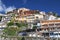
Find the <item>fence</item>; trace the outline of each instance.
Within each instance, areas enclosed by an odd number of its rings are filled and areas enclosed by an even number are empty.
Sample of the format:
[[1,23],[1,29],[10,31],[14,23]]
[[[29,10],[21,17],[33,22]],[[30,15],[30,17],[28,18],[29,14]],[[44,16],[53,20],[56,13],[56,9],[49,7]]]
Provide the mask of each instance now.
[[19,36],[13,36],[15,37],[9,36],[5,36],[7,37],[0,37],[0,40],[60,40],[60,38],[55,38],[43,37],[33,37],[21,36],[17,37]]

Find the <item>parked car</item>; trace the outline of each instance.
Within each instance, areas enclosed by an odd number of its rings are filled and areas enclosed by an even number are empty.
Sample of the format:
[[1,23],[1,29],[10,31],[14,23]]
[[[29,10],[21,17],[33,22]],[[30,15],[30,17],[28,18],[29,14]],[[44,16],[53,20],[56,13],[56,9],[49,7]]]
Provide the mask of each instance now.
[[60,38],[60,32],[52,32],[54,33],[50,33],[50,37],[53,38],[51,37],[58,38],[56,37]]
[[19,36],[27,36],[27,33],[25,32],[21,32],[20,31]]

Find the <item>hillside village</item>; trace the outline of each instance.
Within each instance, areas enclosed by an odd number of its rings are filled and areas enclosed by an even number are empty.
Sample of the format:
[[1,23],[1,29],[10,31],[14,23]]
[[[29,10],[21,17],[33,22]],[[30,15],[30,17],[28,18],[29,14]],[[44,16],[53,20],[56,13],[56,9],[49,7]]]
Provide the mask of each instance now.
[[[25,34],[29,34],[27,36],[33,37],[31,36],[35,37],[38,36],[36,37],[45,36],[49,36],[49,32],[56,32],[60,30],[60,17],[58,17],[58,15],[56,13],[52,12],[47,12],[36,10],[32,10],[25,8],[18,8],[20,9],[15,9],[12,11],[10,11],[4,14],[0,14],[1,18],[0,19],[0,28],[6,28],[7,27],[7,23],[12,22],[10,21],[14,22],[13,28],[14,27],[16,27],[16,25],[14,24],[18,23],[22,23],[20,24],[24,23],[25,26],[27,25],[28,26],[26,27],[22,27],[21,32],[20,30],[18,35],[22,36],[21,33],[22,32],[28,32]],[[26,25],[25,25],[25,24],[26,24]]]

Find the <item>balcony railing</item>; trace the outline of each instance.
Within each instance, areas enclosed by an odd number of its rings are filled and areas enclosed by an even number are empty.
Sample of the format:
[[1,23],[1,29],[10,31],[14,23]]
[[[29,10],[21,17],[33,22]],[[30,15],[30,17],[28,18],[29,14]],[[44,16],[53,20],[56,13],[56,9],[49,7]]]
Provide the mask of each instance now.
[[55,28],[60,27],[60,25],[48,25],[44,26],[41,26],[41,28],[50,28],[54,27]]

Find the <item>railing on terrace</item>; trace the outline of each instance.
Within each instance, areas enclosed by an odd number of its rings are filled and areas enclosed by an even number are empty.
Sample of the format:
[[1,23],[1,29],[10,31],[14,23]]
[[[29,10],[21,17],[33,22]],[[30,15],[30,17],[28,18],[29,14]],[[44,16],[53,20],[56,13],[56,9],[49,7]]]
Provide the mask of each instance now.
[[57,26],[51,26],[47,27],[49,26],[43,26],[39,28],[50,28],[54,27],[55,28],[60,27],[60,25],[55,25]]

